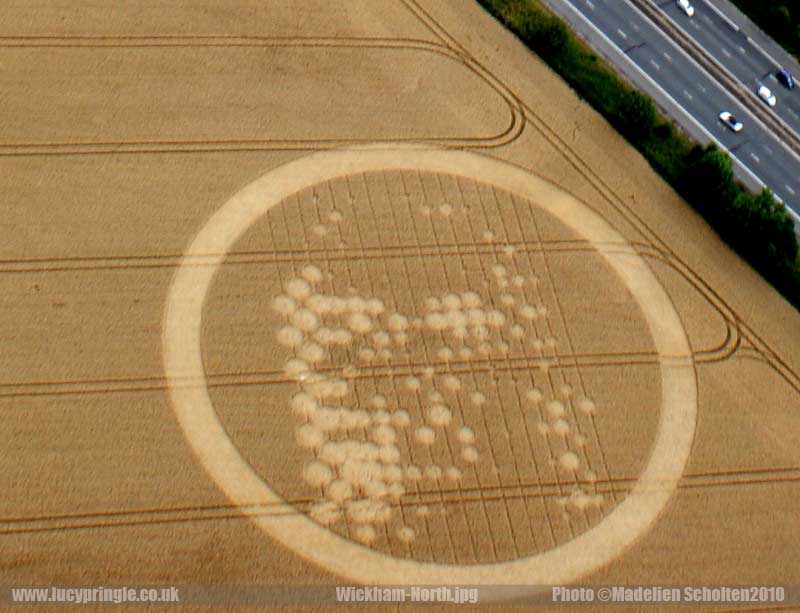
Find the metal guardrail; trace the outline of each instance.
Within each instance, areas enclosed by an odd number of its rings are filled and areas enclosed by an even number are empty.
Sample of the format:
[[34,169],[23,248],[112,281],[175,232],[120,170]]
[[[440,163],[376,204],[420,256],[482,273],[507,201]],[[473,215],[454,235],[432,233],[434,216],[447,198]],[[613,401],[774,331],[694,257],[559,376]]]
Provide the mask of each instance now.
[[800,159],[800,137],[782,119],[772,112],[756,97],[755,93],[746,87],[717,60],[708,53],[679,27],[651,0],[628,0],[661,30],[666,34],[697,63],[730,92],[759,120],[769,129],[778,134],[783,143]]

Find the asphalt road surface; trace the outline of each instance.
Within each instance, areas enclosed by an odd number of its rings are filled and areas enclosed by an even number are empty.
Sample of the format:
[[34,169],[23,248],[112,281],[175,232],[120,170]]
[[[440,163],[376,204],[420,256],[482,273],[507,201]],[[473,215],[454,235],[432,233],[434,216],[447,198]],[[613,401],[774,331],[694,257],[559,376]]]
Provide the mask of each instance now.
[[[759,123],[741,103],[695,63],[649,20],[625,0],[561,0],[549,4],[576,26],[586,26],[581,21],[591,22],[590,40],[604,37],[620,50],[658,85],[648,93],[666,94],[678,104],[751,173],[762,183],[766,185],[796,213],[800,213],[800,160],[782,143],[781,138]],[[735,74],[755,86],[759,75],[764,77],[770,68],[764,61],[759,62],[754,53],[740,50],[741,42],[736,45],[719,41],[715,43],[722,60],[728,59],[723,51],[748,59],[724,64],[730,66],[737,63]],[[693,19],[688,18],[671,2],[662,2],[662,8],[677,22],[685,21],[685,30],[695,34],[704,29],[709,31],[703,35],[709,38],[719,37],[712,17],[725,24],[705,6],[699,6]],[[724,110],[729,111],[745,125],[743,131],[735,134],[719,120],[719,113]],[[785,114],[789,113],[786,91],[769,76],[764,79],[778,95]],[[684,117],[675,118],[684,125],[690,121]],[[608,59],[622,63],[619,57]]]
[[752,44],[745,33],[732,27],[733,21],[728,21],[708,3],[701,0],[694,3],[696,12],[694,18],[688,19],[673,1],[658,3],[670,18],[719,62],[724,66],[743,84],[751,89],[754,95],[761,84],[766,85],[776,97],[778,101],[773,110],[795,133],[800,133],[800,89],[789,90],[779,83],[775,77],[777,70],[782,67],[778,62],[759,47]]

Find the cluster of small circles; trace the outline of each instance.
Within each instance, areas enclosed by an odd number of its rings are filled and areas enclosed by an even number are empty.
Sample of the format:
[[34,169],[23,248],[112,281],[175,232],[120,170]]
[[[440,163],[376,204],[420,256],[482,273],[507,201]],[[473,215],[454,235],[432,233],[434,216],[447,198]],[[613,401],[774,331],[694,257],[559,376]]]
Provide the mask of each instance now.
[[[536,387],[526,391],[526,398],[533,404],[540,408],[546,419],[538,423],[539,432],[544,436],[553,435],[558,436],[567,448],[559,453],[558,464],[562,469],[577,474],[581,467],[581,460],[578,450],[586,445],[588,441],[586,435],[580,432],[574,423],[567,408],[567,403],[571,402],[575,410],[589,416],[595,414],[595,403],[589,398],[585,396],[573,398],[574,389],[567,383],[563,383],[558,390],[563,399],[553,398],[545,402],[544,393]],[[590,494],[577,486],[570,497],[559,500],[573,510],[583,510],[591,506],[601,506],[603,502],[602,494]],[[584,480],[592,483],[597,479],[594,471],[586,470]]]
[[[330,230],[329,225],[334,225],[341,223],[345,216],[339,211],[334,209],[328,213],[327,218],[328,223],[318,223],[311,227],[312,234],[320,238],[322,238],[328,235]],[[319,197],[315,192],[312,196],[312,200],[315,205],[319,205]]]
[[[422,320],[422,326],[427,330],[441,334],[460,347],[456,350],[448,345],[439,348],[435,354],[439,360],[447,362],[455,359],[456,355],[462,359],[468,360],[477,352],[482,355],[489,355],[493,348],[502,354],[507,354],[510,348],[506,341],[498,340],[493,346],[490,342],[493,331],[497,332],[508,323],[508,318],[500,309],[486,307],[482,298],[476,292],[468,291],[459,294],[451,293],[427,298],[424,305],[426,313]],[[520,334],[521,327],[515,324],[510,327],[512,336]]]
[[[411,425],[411,416],[403,408],[388,413],[386,399],[380,395],[373,396],[370,411],[343,407],[324,407],[314,396],[300,391],[292,400],[292,410],[307,421],[296,430],[298,445],[315,450],[315,459],[305,465],[303,476],[308,485],[322,489],[325,499],[312,505],[310,515],[316,521],[326,526],[344,518],[355,525],[353,536],[363,543],[370,543],[377,535],[372,524],[386,524],[392,517],[392,501],[397,502],[406,492],[406,482],[419,480],[425,477],[436,478],[439,467],[430,465],[424,469],[412,464],[401,465],[401,454],[397,445],[398,431]],[[367,441],[344,437],[343,441],[329,438],[335,433],[347,434],[351,431],[367,432]],[[407,542],[414,538],[412,527],[403,526],[397,536]]]
[[[352,525],[351,535],[366,545],[377,538],[376,525],[387,525],[393,515],[393,506],[405,494],[408,484],[422,479],[459,481],[463,475],[457,466],[402,464],[398,439],[400,430],[412,428],[409,439],[424,447],[434,444],[438,431],[452,426],[454,414],[439,391],[432,392],[422,416],[424,423],[413,429],[411,416],[406,409],[389,410],[389,402],[382,394],[373,394],[367,408],[352,408],[342,404],[351,391],[349,382],[359,371],[353,363],[341,368],[341,376],[326,375],[316,370],[320,363],[331,358],[334,346],[355,346],[357,358],[365,362],[391,353],[392,346],[406,343],[413,324],[404,314],[390,311],[380,299],[360,296],[353,289],[350,296],[330,295],[316,289],[326,277],[317,266],[309,265],[303,268],[300,275],[287,281],[283,288],[284,292],[273,299],[272,308],[286,320],[276,334],[279,343],[293,350],[294,356],[286,360],[284,372],[300,384],[301,389],[290,400],[291,411],[301,420],[295,431],[297,445],[314,453],[314,458],[305,465],[302,476],[306,484],[322,491],[322,499],[312,503],[308,515],[318,523],[328,526],[343,519]],[[457,433],[462,446],[461,457],[467,464],[477,462],[479,455],[475,444],[475,433],[464,425]],[[444,392],[457,394],[463,385],[458,377],[446,373],[437,380]],[[415,528],[403,524],[397,531],[396,537],[407,544],[415,538]],[[423,387],[419,377],[408,377],[405,383],[406,390],[415,394]],[[481,305],[478,295],[467,292],[457,298],[469,304]],[[433,380],[435,369],[429,367],[422,370],[426,380]],[[428,508],[421,508],[418,516],[423,517]]]
[[[294,376],[311,370],[310,366],[323,361],[328,354],[327,348],[334,346],[348,347],[355,343],[368,342],[367,346],[362,347],[358,354],[360,361],[370,362],[378,358],[389,360],[392,356],[392,346],[401,346],[407,344],[409,323],[407,318],[397,312],[386,316],[386,305],[378,298],[365,298],[357,295],[349,296],[327,295],[314,291],[314,284],[322,280],[322,273],[317,267],[309,265],[304,268],[300,277],[289,280],[284,287],[285,292],[275,297],[272,303],[273,309],[289,321],[277,331],[277,339],[279,343],[296,351],[296,359],[287,364],[287,374]],[[336,318],[337,324],[332,325],[324,320],[330,317]]]
[[572,510],[583,511],[591,507],[599,508],[603,506],[605,499],[603,495],[597,492],[593,493],[587,492],[583,487],[575,486],[569,497],[561,497],[556,501],[560,504]]
[[[430,446],[434,444],[437,438],[437,428],[447,428],[451,424],[453,417],[450,408],[445,405],[434,403],[426,410],[426,424],[417,427],[414,433],[415,442],[423,446]],[[479,460],[479,452],[474,445],[475,439],[474,431],[467,426],[463,426],[458,430],[457,438],[461,446],[461,459],[468,464],[473,464]],[[452,467],[447,474],[448,478],[456,480],[460,479],[461,473]]]
[[[445,402],[445,398],[440,389],[449,394],[457,395],[461,393],[463,386],[461,379],[457,376],[449,373],[444,374],[435,379],[433,370],[427,370],[425,379],[430,381],[434,389],[427,396],[429,404],[424,412],[425,423],[416,428],[414,435],[415,440],[418,444],[428,447],[434,444],[437,439],[437,429],[443,429],[451,426],[454,418],[452,410]],[[475,434],[468,426],[462,426],[457,433],[457,439],[462,444],[461,457],[464,462],[472,464],[479,460],[479,452],[474,446]],[[407,392],[421,395],[423,387],[423,380],[416,376],[407,376],[403,384]],[[478,407],[486,402],[485,395],[476,390],[471,394],[474,404]],[[447,477],[451,478],[457,474],[455,470],[451,470]]]
[[426,217],[431,217],[434,213],[443,218],[449,218],[455,210],[454,206],[447,202],[445,202],[435,207],[427,204],[420,205],[419,212]]
[[[510,273],[504,264],[495,264],[491,269],[500,292],[498,302],[504,310],[488,306],[477,292],[469,291],[427,297],[424,316],[411,318],[392,311],[379,299],[360,296],[352,290],[350,296],[327,295],[314,289],[326,277],[316,266],[306,266],[298,277],[286,282],[283,293],[275,298],[272,307],[288,321],[277,332],[278,342],[294,350],[296,356],[286,361],[285,372],[300,382],[303,391],[292,397],[292,411],[303,420],[296,431],[297,444],[315,453],[303,470],[303,479],[309,486],[320,489],[324,497],[311,505],[309,516],[324,526],[343,520],[349,522],[353,538],[367,545],[377,538],[376,526],[389,524],[393,516],[393,506],[405,493],[409,484],[423,479],[459,481],[464,476],[457,466],[402,464],[397,433],[409,427],[408,440],[426,448],[436,443],[440,431],[453,426],[454,414],[441,392],[460,395],[463,386],[459,377],[449,373],[436,376],[434,367],[423,368],[422,378],[409,375],[402,384],[409,393],[421,395],[426,381],[435,388],[422,408],[423,423],[414,426],[407,410],[388,411],[386,398],[378,394],[372,398],[369,410],[330,405],[330,400],[340,401],[350,393],[347,381],[359,371],[353,363],[342,368],[342,377],[325,377],[313,369],[330,356],[334,346],[360,346],[355,355],[362,362],[391,358],[393,347],[405,345],[416,328],[445,334],[462,343],[458,353],[464,359],[473,355],[468,343],[474,342],[476,351],[488,354],[490,331],[506,329],[509,339],[522,341],[527,334],[523,323],[548,316],[547,306],[530,304],[513,293],[538,279]],[[557,463],[563,470],[577,474],[581,469],[580,449],[588,440],[571,422],[565,402],[571,402],[574,409],[590,416],[595,410],[594,402],[586,397],[572,398],[572,389],[566,383],[559,389],[564,398],[545,401],[543,392],[535,388],[528,391],[528,400],[541,406],[548,420],[538,423],[542,434],[559,436],[568,448],[558,454]],[[468,465],[477,462],[480,456],[475,444],[475,431],[463,424],[457,432],[461,460]],[[603,504],[603,495],[575,488],[570,496],[559,500],[566,508],[580,510]],[[401,542],[410,543],[417,533],[411,525],[401,525],[394,534]],[[476,389],[467,395],[475,407],[486,404],[486,394]],[[532,339],[534,349],[555,348],[555,338]],[[445,361],[452,360],[457,352],[445,345],[435,355]],[[502,353],[508,353],[508,343],[499,341],[495,348]],[[592,471],[585,471],[585,479],[591,483],[597,478]],[[350,438],[354,432],[364,433],[366,441]],[[423,518],[429,510],[421,505],[416,515]],[[505,253],[513,257],[513,247]]]
[[465,292],[461,294],[449,293],[440,298],[433,296],[428,298],[425,303],[427,313],[424,318],[424,323],[427,328],[434,331],[448,333],[455,339],[464,341],[469,335],[479,341],[486,340],[489,335],[489,328],[500,328],[506,321],[505,315],[500,310],[483,308],[483,302],[480,296],[474,292]]
[[[548,308],[543,304],[530,304],[524,300],[524,294],[518,297],[513,293],[514,289],[521,290],[527,285],[536,286],[539,282],[538,278],[533,275],[526,277],[520,274],[512,274],[504,264],[496,263],[491,269],[495,283],[500,291],[499,300],[500,304],[508,309],[514,315],[508,329],[508,335],[513,340],[522,342],[528,334],[525,327],[521,322],[532,323],[537,320],[546,318],[548,314]],[[555,337],[549,336],[545,338],[532,338],[531,343],[534,350],[540,353],[546,348],[553,350],[557,343]],[[514,252],[513,245],[505,253],[511,258]]]

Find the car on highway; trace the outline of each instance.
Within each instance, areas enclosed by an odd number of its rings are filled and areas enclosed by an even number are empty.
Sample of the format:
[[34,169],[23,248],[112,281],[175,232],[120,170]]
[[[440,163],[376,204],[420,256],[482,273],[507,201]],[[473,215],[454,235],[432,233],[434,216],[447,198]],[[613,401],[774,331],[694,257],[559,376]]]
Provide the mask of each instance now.
[[770,89],[763,85],[761,85],[758,89],[757,93],[760,98],[770,106],[773,107],[775,106],[777,101],[775,96]]
[[793,89],[795,85],[794,80],[791,74],[784,68],[782,68],[775,75],[777,80],[782,84],[789,89]]
[[689,17],[693,16],[695,11],[689,0],[677,0],[677,4],[680,9]]
[[730,112],[726,111],[722,111],[719,115],[720,120],[728,126],[732,131],[737,132],[741,132],[743,128],[743,124],[734,117]]

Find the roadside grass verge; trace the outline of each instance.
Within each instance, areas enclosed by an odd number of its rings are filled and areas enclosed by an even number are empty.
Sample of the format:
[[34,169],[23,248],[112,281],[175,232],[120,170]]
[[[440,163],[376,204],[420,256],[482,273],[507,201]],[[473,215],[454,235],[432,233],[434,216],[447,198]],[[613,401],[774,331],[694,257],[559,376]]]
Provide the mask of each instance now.
[[652,167],[698,211],[723,239],[796,307],[800,309],[800,258],[792,221],[785,209],[767,189],[755,196],[734,179],[731,158],[713,144],[704,148],[678,130],[672,122],[661,115],[650,98],[627,83],[568,28],[566,24],[536,0],[478,0],[484,7],[519,38],[615,127],[648,161]]

